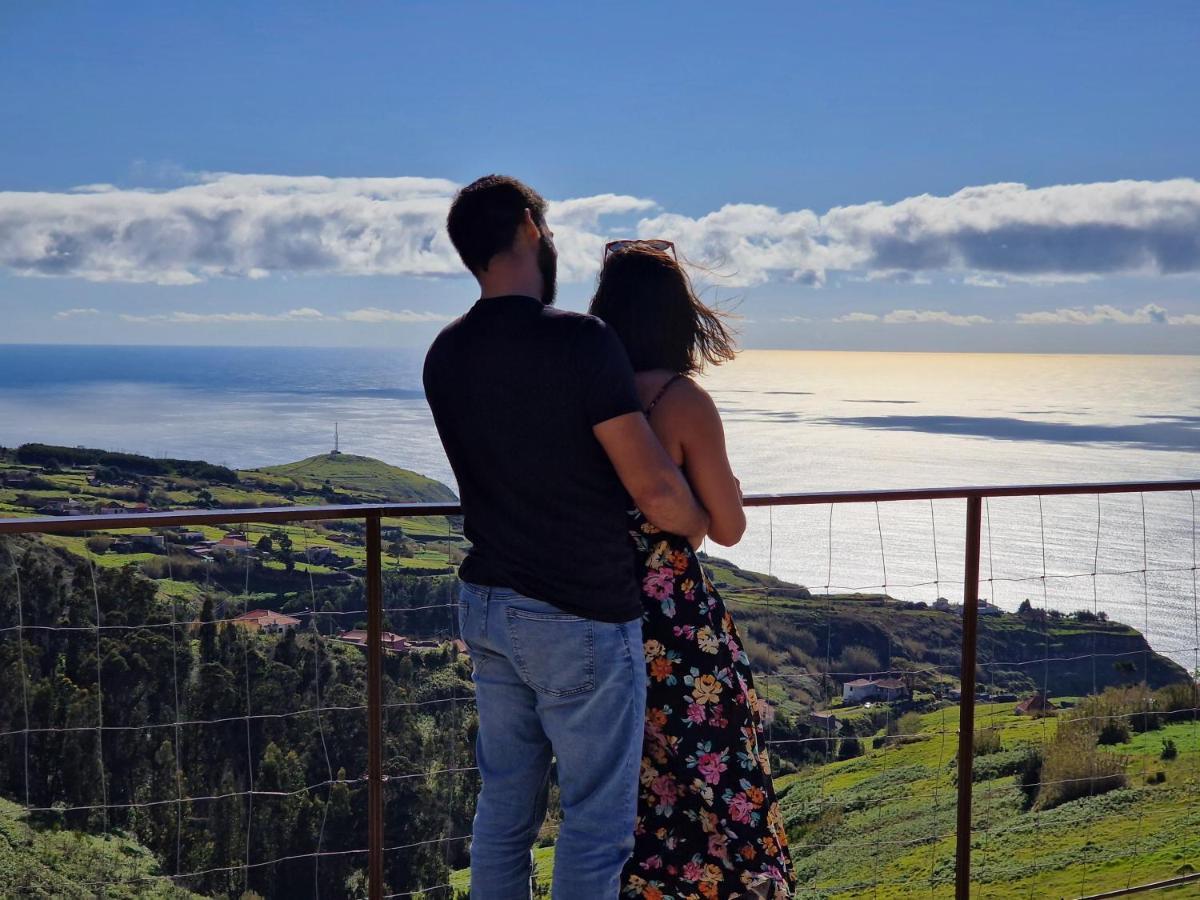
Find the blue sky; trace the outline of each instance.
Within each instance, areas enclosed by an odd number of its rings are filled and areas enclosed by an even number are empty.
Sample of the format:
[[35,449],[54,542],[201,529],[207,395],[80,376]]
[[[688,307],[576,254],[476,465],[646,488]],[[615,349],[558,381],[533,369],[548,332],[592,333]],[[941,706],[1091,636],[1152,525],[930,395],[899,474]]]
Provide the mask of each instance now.
[[422,344],[474,294],[432,232],[452,188],[488,171],[510,171],[559,202],[566,238],[564,305],[582,308],[594,275],[594,247],[611,234],[666,232],[688,256],[716,265],[710,291],[739,303],[747,346],[1185,352],[1200,349],[1200,64],[1200,7],[1193,3],[905,4],[565,4],[47,3],[0,6],[0,254],[0,342]]

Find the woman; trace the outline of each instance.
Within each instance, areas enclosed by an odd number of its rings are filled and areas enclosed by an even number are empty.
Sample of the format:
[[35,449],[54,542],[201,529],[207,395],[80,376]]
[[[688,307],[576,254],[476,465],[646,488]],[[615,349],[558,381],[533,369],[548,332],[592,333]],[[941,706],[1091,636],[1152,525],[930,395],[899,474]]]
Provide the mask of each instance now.
[[[631,514],[645,605],[643,628],[649,683],[635,850],[624,871],[622,896],[660,900],[708,900],[712,898],[783,898],[793,896],[794,884],[781,814],[776,802],[748,657],[728,611],[701,567],[688,538],[659,531],[636,511]],[[690,378],[707,363],[719,364],[735,357],[731,336],[719,317],[698,299],[667,241],[622,241],[610,243],[590,312],[607,322],[622,339],[632,362],[645,414],[660,440],[683,471],[712,520],[707,537],[725,546],[736,544],[746,529],[739,484],[729,466],[720,416],[710,396]]]

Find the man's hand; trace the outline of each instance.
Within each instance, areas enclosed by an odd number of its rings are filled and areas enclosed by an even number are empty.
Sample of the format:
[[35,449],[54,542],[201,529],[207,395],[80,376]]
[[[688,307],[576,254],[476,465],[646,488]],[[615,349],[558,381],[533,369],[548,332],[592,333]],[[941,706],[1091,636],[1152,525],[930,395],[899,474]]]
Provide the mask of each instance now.
[[624,486],[647,519],[658,528],[674,534],[687,535],[706,534],[709,527],[709,516],[698,503],[680,469],[671,459],[640,411],[615,417],[595,425],[592,430],[606,452]]

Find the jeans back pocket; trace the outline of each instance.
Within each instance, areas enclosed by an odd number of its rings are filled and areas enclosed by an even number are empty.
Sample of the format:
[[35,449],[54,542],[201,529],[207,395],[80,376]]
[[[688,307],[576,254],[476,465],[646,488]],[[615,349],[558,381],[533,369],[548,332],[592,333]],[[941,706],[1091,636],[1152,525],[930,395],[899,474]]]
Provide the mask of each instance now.
[[514,662],[524,682],[535,691],[551,696],[560,697],[588,692],[595,688],[594,623],[590,620],[565,613],[548,613],[511,608],[506,611]]

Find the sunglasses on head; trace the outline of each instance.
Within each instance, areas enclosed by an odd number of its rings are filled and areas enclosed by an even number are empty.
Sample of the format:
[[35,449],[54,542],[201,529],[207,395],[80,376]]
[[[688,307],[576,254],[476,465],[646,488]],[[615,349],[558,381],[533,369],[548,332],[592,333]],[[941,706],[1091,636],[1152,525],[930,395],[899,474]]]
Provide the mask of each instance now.
[[669,251],[674,258],[676,256],[674,242],[662,239],[626,239],[607,242],[605,246],[604,255],[605,261],[611,255],[635,247],[649,249],[665,253]]

